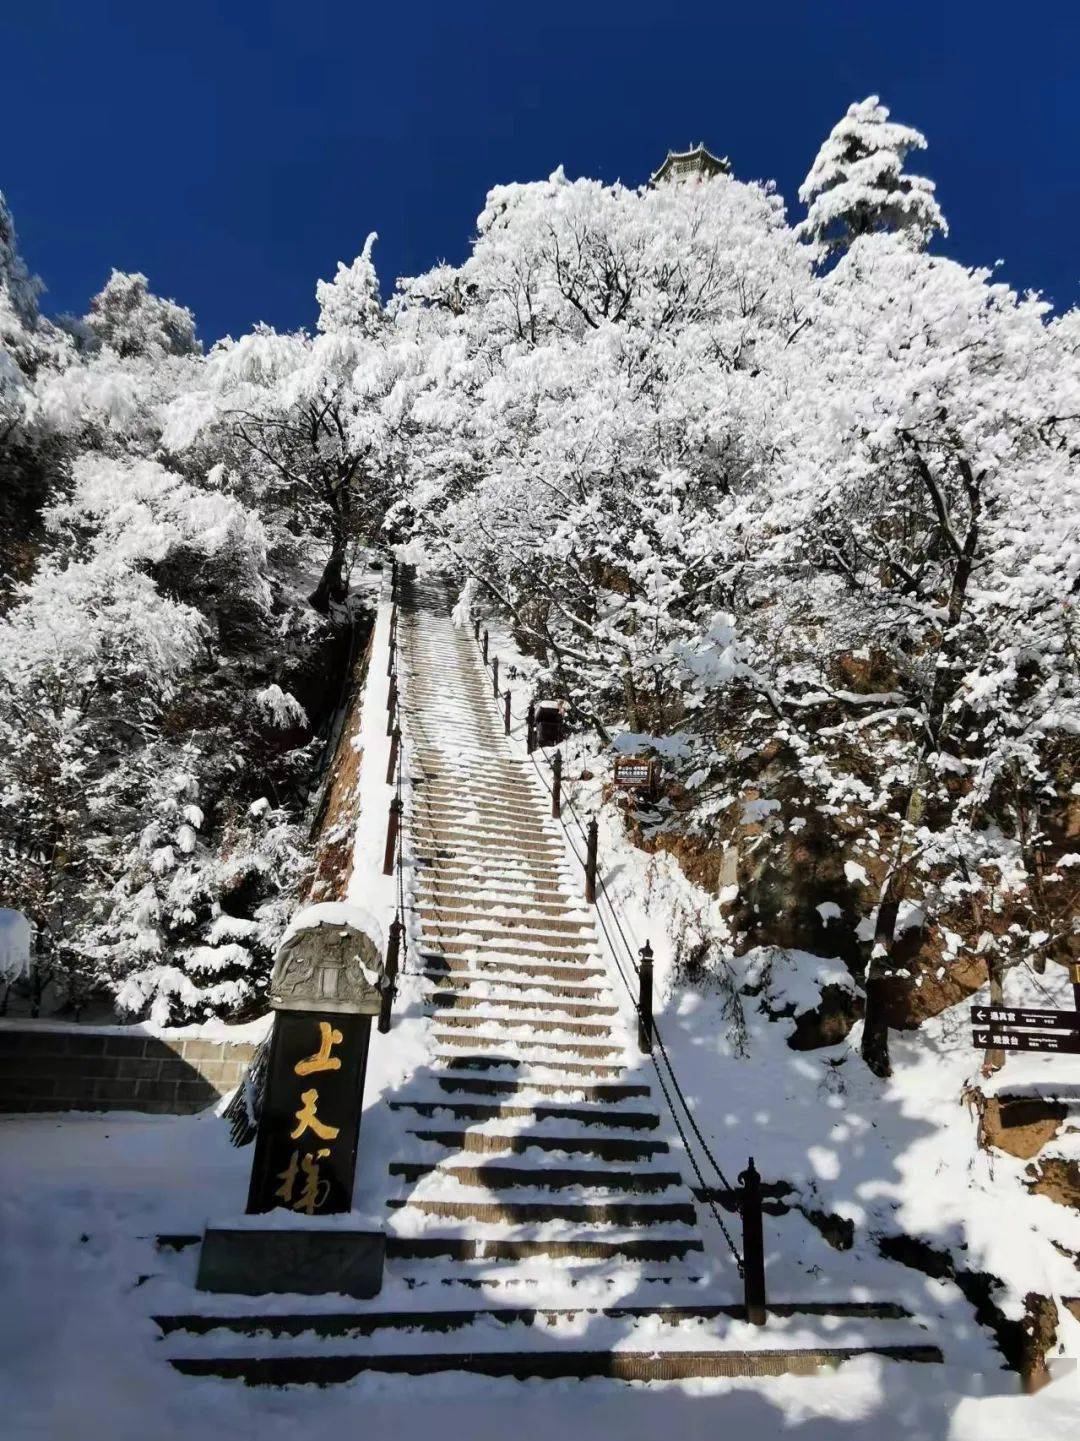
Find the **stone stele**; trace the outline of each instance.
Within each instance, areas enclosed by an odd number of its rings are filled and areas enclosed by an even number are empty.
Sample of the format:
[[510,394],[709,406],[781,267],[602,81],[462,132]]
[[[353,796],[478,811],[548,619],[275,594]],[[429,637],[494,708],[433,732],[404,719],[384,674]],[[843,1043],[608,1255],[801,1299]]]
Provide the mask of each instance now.
[[270,1000],[275,1009],[375,1015],[379,1013],[382,996],[383,963],[377,944],[363,931],[343,922],[318,921],[292,932],[283,943],[276,957],[270,985]]

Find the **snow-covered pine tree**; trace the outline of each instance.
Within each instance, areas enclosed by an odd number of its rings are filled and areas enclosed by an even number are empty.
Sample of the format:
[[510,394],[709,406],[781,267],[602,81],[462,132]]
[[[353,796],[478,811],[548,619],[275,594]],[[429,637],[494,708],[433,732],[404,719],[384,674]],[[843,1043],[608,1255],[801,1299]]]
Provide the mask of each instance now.
[[189,355],[199,353],[201,347],[196,339],[194,318],[190,310],[150,292],[147,277],[140,273],[126,273],[114,269],[104,287],[93,299],[84,322],[86,328],[99,342],[123,358],[139,356]]
[[875,95],[853,104],[828,135],[799,191],[799,197],[809,210],[798,231],[827,257],[841,253],[857,237],[878,232],[899,233],[917,248],[924,248],[936,231],[947,234],[948,227],[934,195],[935,185],[928,179],[906,173],[903,166],[909,152],[926,148],[926,139],[918,130],[889,120],[890,112]]

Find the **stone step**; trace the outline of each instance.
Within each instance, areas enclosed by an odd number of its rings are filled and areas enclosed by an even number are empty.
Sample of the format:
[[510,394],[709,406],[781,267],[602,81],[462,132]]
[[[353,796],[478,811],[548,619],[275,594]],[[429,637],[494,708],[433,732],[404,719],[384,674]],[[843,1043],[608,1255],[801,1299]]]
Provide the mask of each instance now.
[[433,1174],[444,1177],[447,1181],[494,1191],[527,1187],[553,1190],[601,1186],[609,1190],[651,1193],[683,1186],[683,1178],[678,1171],[628,1170],[609,1166],[595,1169],[566,1167],[548,1168],[487,1164],[472,1166],[403,1161],[394,1161],[389,1166],[389,1173],[411,1183]]
[[517,946],[526,945],[534,947],[537,954],[585,958],[596,953],[598,942],[594,936],[582,936],[562,931],[534,930],[526,925],[504,925],[498,920],[494,923],[447,923],[421,918],[421,931],[424,938],[444,938],[463,941],[467,946],[475,944],[477,948],[500,950],[503,942],[511,941]]
[[605,978],[603,984],[587,985],[563,982],[559,983],[538,979],[512,979],[490,974],[477,974],[462,970],[447,972],[424,970],[419,973],[421,978],[440,990],[459,992],[459,988],[469,989],[474,986],[499,986],[501,990],[536,992],[547,997],[561,997],[569,1000],[606,998],[612,994]]
[[519,826],[500,826],[462,819],[455,819],[429,810],[419,801],[408,806],[406,813],[407,822],[411,827],[437,836],[465,840],[469,843],[494,849],[518,849],[541,850],[547,853],[562,855],[564,851],[562,837],[539,825]]
[[448,973],[463,972],[489,975],[494,979],[504,977],[521,979],[536,976],[557,980],[576,981],[607,981],[606,971],[601,966],[578,964],[556,960],[539,960],[530,958],[501,960],[480,956],[470,960],[456,953],[446,955],[428,949],[420,953],[426,969]]
[[434,839],[493,850],[499,853],[514,854],[525,852],[562,857],[565,853],[561,837],[553,837],[537,826],[501,827],[463,820],[457,821],[443,815],[436,815],[417,805],[410,808],[407,814],[407,825],[417,834],[430,836]]
[[453,1101],[439,1098],[434,1100],[405,1100],[388,1102],[391,1111],[409,1111],[429,1119],[447,1114],[453,1118],[483,1121],[522,1118],[540,1123],[551,1120],[574,1121],[585,1126],[602,1126],[610,1129],[655,1130],[659,1124],[659,1118],[651,1112],[607,1109],[596,1106],[591,1109],[587,1105],[576,1107],[570,1105],[490,1103]]
[[386,1258],[412,1260],[443,1257],[459,1260],[512,1261],[530,1258],[570,1259],[679,1260],[704,1249],[701,1241],[694,1238],[631,1236],[601,1239],[590,1236],[554,1239],[478,1238],[454,1235],[443,1236],[427,1234],[420,1237],[387,1236]]
[[471,908],[475,911],[499,912],[511,905],[518,915],[533,915],[554,919],[564,916],[579,916],[584,924],[591,924],[591,916],[582,896],[572,896],[563,891],[542,891],[526,892],[521,889],[500,889],[497,883],[462,876],[456,879],[428,878],[428,872],[417,870],[417,887],[422,905],[434,906],[449,905],[456,909]]
[[[550,817],[550,807],[545,811],[538,803],[504,800],[498,802],[466,797],[452,801],[448,796],[429,795],[426,786],[414,790],[413,805],[450,824],[469,823],[496,830],[517,832],[522,825],[536,826],[541,832],[561,839],[561,832]],[[471,822],[470,817],[479,817]]]
[[521,879],[503,880],[473,873],[451,873],[424,866],[415,870],[420,902],[437,905],[449,903],[459,907],[471,905],[500,907],[513,906],[520,914],[563,915],[583,910],[584,901],[559,884],[535,883],[529,884]]
[[833,1370],[856,1357],[869,1355],[911,1363],[941,1363],[943,1353],[935,1346],[923,1344],[871,1346],[754,1350],[543,1350],[519,1352],[493,1351],[381,1354],[374,1352],[311,1356],[205,1357],[173,1358],[170,1365],[183,1374],[240,1380],[249,1385],[335,1384],[348,1381],[365,1372],[418,1375],[455,1371],[487,1376],[519,1379],[600,1378],[624,1381],[658,1382],[710,1377],[810,1376]]
[[444,1027],[449,1026],[464,1030],[481,1029],[485,1027],[500,1026],[509,1038],[516,1038],[521,1031],[551,1033],[568,1036],[581,1036],[606,1039],[612,1037],[612,1029],[609,1022],[593,1022],[574,1019],[568,1020],[529,1015],[499,1016],[486,1013],[475,1015],[460,1015],[439,1011],[437,1024]]
[[512,867],[516,864],[533,868],[540,872],[566,869],[561,848],[519,841],[503,843],[474,836],[464,836],[445,831],[434,831],[429,827],[408,819],[407,830],[415,852],[421,855],[433,853],[442,859],[469,858],[474,865],[494,860],[499,868]]
[[571,935],[585,931],[595,934],[595,928],[590,917],[584,914],[578,919],[566,919],[556,913],[526,916],[518,912],[512,915],[504,915],[478,905],[437,905],[421,902],[416,909],[422,917],[431,917],[434,922],[447,924],[458,920],[466,924],[473,924],[479,921],[491,924],[503,924],[517,928],[527,927],[531,931],[563,933]]
[[450,1200],[441,1198],[409,1198],[389,1200],[387,1204],[393,1210],[402,1210],[446,1220],[475,1220],[490,1224],[530,1225],[554,1221],[583,1224],[608,1224],[640,1228],[666,1223],[696,1225],[697,1217],[694,1205],[685,1202],[665,1201],[640,1202],[606,1201],[561,1203],[557,1201]]
[[416,795],[455,796],[459,798],[467,794],[471,799],[499,806],[506,805],[543,808],[543,796],[519,776],[506,777],[502,782],[483,780],[474,775],[464,774],[444,768],[439,772],[429,766],[421,768],[419,774],[409,773]]
[[617,1014],[616,1006],[574,1001],[528,999],[490,994],[472,996],[443,990],[427,993],[424,998],[434,1011],[472,1009],[488,1006],[497,1006],[515,1010],[533,1010],[545,1013],[555,1012],[568,1016],[580,1018]]
[[470,1055],[436,1053],[436,1057],[447,1071],[479,1071],[489,1074],[496,1071],[501,1075],[580,1076],[584,1078],[617,1076],[626,1070],[625,1065],[602,1062],[579,1062],[546,1059],[541,1061],[524,1062],[516,1056],[478,1053]]
[[419,873],[446,881],[462,881],[520,891],[526,899],[533,892],[555,892],[567,897],[573,893],[576,883],[568,868],[540,865],[532,861],[515,864],[505,857],[496,865],[460,853],[442,854],[436,847],[420,847],[414,862]]
[[613,1102],[638,1098],[650,1098],[652,1094],[650,1086],[643,1083],[608,1083],[590,1084],[568,1080],[556,1083],[533,1080],[518,1080],[448,1076],[441,1076],[436,1080],[440,1089],[448,1093],[463,1093],[485,1095],[515,1095],[530,1092],[565,1095],[569,1093],[587,1100]]
[[517,788],[510,794],[503,794],[497,799],[474,793],[471,789],[454,792],[449,790],[436,788],[431,781],[414,786],[412,797],[414,804],[423,804],[433,812],[454,821],[476,815],[485,820],[489,819],[503,829],[521,823],[534,823],[553,834],[562,834],[550,812],[550,803],[545,809],[539,797]]
[[435,809],[455,813],[465,810],[488,812],[504,821],[518,819],[551,822],[550,803],[545,807],[540,796],[529,789],[519,786],[494,792],[470,786],[466,789],[429,776],[425,778],[416,778],[413,782],[413,799],[427,803]]
[[489,1034],[477,1035],[464,1032],[456,1033],[435,1032],[434,1040],[441,1045],[463,1048],[477,1048],[486,1051],[501,1045],[514,1048],[515,1054],[520,1055],[532,1049],[592,1057],[610,1057],[622,1055],[623,1047],[612,1044],[599,1044],[592,1041],[576,1040],[572,1042],[546,1039],[530,1048],[520,1037]]
[[[220,1331],[237,1336],[298,1336],[308,1333],[328,1337],[367,1337],[386,1330],[403,1329],[427,1333],[449,1333],[472,1326],[492,1322],[507,1326],[555,1325],[561,1321],[582,1318],[655,1321],[674,1330],[687,1323],[696,1324],[727,1319],[741,1321],[745,1315],[743,1304],[733,1302],[683,1305],[616,1305],[600,1307],[511,1306],[395,1311],[348,1310],[340,1311],[267,1311],[260,1313],[176,1313],[155,1315],[152,1319],[163,1336],[180,1334],[198,1336]],[[879,1301],[845,1302],[769,1302],[768,1314],[780,1318],[805,1317],[908,1321],[911,1313],[896,1303]]]
[[412,756],[426,774],[433,775],[449,780],[466,776],[474,780],[478,788],[496,791],[498,782],[504,782],[509,786],[531,786],[531,777],[526,769],[531,767],[527,761],[517,759],[504,751],[493,755],[490,747],[452,740],[443,746],[427,738],[415,737],[410,746]]
[[529,946],[504,939],[488,942],[479,937],[475,940],[458,940],[445,938],[437,934],[426,940],[426,931],[420,944],[438,946],[437,955],[473,955],[482,960],[500,958],[508,961],[519,958],[527,962],[559,962],[568,966],[581,965],[595,957],[596,948],[578,948],[563,942],[556,944]]
[[644,1160],[669,1153],[667,1142],[619,1136],[603,1135],[558,1136],[545,1133],[493,1133],[484,1131],[441,1128],[411,1130],[410,1134],[420,1140],[440,1145],[449,1150],[481,1154],[504,1154],[527,1155],[533,1151],[558,1152],[574,1155],[593,1155],[608,1160]]

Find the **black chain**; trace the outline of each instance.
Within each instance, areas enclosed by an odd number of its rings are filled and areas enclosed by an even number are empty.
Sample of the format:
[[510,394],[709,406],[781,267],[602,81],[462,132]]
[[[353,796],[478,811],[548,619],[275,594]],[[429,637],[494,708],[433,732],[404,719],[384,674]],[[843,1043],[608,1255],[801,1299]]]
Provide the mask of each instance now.
[[[736,1261],[739,1273],[743,1275],[743,1259],[713,1201],[707,1184],[689,1143],[664,1079],[654,1056],[654,1068],[672,1119],[680,1136],[688,1159],[700,1183],[704,1198]],[[678,1079],[658,1026],[654,1017],[651,1029],[661,1052],[673,1088],[679,1098],[683,1112],[702,1151],[726,1190],[735,1191],[719,1164],[698,1126]],[[627,977],[612,937],[597,906],[596,917],[618,972],[636,1013],[640,1016],[640,1001]],[[600,895],[607,904],[634,974],[639,974],[637,962],[620,920],[618,909],[609,894],[602,876],[597,875]],[[564,819],[560,815],[559,820],[571,850],[584,869],[586,864]],[[528,757],[546,790],[553,796],[553,788],[538,764],[533,752],[527,751]],[[564,801],[582,836],[586,837],[585,828],[574,806],[572,797],[567,795]],[[511,718],[527,724],[527,719],[511,709]]]

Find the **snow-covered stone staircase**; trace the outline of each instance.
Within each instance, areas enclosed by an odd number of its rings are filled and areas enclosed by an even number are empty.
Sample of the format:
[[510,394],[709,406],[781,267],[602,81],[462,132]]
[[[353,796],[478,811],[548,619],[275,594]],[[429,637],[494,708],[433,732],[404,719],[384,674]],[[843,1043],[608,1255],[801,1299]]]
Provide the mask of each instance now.
[[337,1381],[367,1370],[414,1373],[457,1369],[516,1377],[593,1376],[648,1380],[703,1376],[808,1374],[868,1351],[902,1360],[939,1361],[940,1353],[900,1307],[865,1301],[774,1306],[765,1329],[745,1323],[736,1266],[705,1234],[647,1062],[641,1056],[575,869],[534,767],[510,745],[473,637],[453,624],[443,586],[415,584],[408,589],[399,625],[399,668],[407,791],[404,849],[410,894],[409,988],[426,1013],[429,1061],[386,1103],[398,1123],[398,1152],[389,1164],[386,1285],[377,1300],[330,1311],[318,1303],[216,1303],[212,1313],[158,1315],[172,1363],[183,1371],[271,1383]]
[[409,612],[401,622],[404,729],[411,798],[405,822],[416,912],[414,945],[432,1023],[433,1071],[405,1097],[390,1103],[408,1119],[407,1147],[390,1168],[396,1182],[388,1257],[413,1286],[459,1283],[553,1301],[581,1284],[593,1295],[624,1291],[627,1265],[634,1265],[639,1283],[688,1279],[703,1249],[693,1200],[659,1132],[660,1119],[601,954],[593,918],[581,899],[581,878],[569,869],[564,842],[532,764],[511,751],[472,635],[451,623],[443,588],[414,586]]

